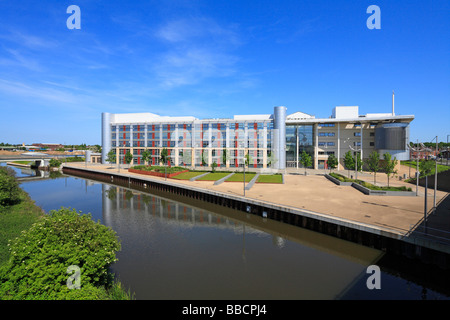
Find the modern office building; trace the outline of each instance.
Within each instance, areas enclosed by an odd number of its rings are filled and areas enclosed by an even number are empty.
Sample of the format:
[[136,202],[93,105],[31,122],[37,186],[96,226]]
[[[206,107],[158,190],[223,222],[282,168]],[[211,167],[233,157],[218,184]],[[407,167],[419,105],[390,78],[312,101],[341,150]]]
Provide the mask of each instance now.
[[300,155],[304,151],[311,155],[313,162],[312,168],[327,168],[328,155],[334,154],[339,160],[339,169],[343,169],[343,159],[346,152],[360,152],[364,160],[374,149],[380,153],[381,158],[387,151],[399,160],[409,160],[409,151],[407,147],[409,140],[409,124],[414,119],[414,115],[397,115],[393,113],[378,113],[359,115],[358,106],[340,106],[333,108],[330,118],[320,118],[300,112],[288,114],[286,107],[276,106],[272,114],[252,115],[236,115],[232,118],[199,119],[190,116],[182,117],[169,117],[148,113],[102,114],[102,162],[106,163],[107,153],[112,149],[116,154],[117,162],[125,163],[124,156],[128,151],[133,155],[133,164],[144,164],[142,153],[146,150],[150,150],[151,158],[149,164],[155,165],[160,163],[161,150],[167,149],[171,165],[195,167],[210,166],[215,163],[220,167],[233,168],[242,167],[246,158],[249,168],[274,169],[301,168]]

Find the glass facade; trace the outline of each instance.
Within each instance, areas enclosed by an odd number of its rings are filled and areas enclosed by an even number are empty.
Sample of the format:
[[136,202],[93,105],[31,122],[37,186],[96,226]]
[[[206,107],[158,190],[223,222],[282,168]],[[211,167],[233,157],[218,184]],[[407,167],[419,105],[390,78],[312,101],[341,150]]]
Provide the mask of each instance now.
[[311,156],[314,164],[314,125],[286,125],[286,167],[301,167],[300,159],[300,155],[304,150]]
[[160,163],[160,155],[163,148],[167,149],[171,165],[198,166],[210,166],[215,163],[219,167],[242,168],[247,158],[249,168],[269,168],[282,170],[288,167],[294,168],[302,166],[300,160],[302,152],[307,152],[312,158],[314,168],[326,167],[326,162],[329,155],[334,154],[341,160],[351,145],[362,149],[363,155],[368,155],[373,150],[395,150],[397,155],[404,150],[404,137],[409,135],[409,122],[400,122],[389,125],[380,120],[372,121],[363,117],[342,121],[337,121],[326,119],[303,118],[296,115],[286,116],[286,107],[274,107],[273,115],[257,116],[236,116],[232,119],[208,119],[200,120],[193,117],[170,117],[148,116],[144,117],[128,115],[124,117],[102,113],[102,146],[105,146],[105,153],[102,149],[102,162],[107,151],[112,149],[116,152],[118,161],[124,164],[124,156],[128,150],[133,154],[133,164],[143,164],[142,154],[147,150],[151,153],[147,163],[156,165]]

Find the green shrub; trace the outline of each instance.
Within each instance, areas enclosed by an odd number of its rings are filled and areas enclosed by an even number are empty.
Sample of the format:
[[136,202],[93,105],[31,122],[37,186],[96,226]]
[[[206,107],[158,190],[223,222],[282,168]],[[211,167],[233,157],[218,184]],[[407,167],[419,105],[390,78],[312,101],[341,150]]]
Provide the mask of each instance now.
[[329,175],[337,179],[342,182],[354,182],[359,184],[369,189],[373,190],[394,191],[410,191],[413,189],[403,186],[398,187],[386,186],[377,186],[362,180],[356,179],[351,179],[339,174],[335,173],[330,173]]
[[[63,159],[65,160],[63,161],[68,162],[82,162],[86,160],[82,157],[67,157]],[[115,163],[115,160],[114,161]]]
[[20,193],[21,195],[19,184],[16,179],[15,174],[11,169],[2,167],[0,169],[0,206],[8,206],[16,204],[20,201]]
[[55,159],[51,159],[49,162],[49,166],[52,167],[59,167],[61,164],[62,163],[61,160]]
[[[120,244],[113,230],[99,223],[92,220],[91,215],[83,215],[72,209],[62,208],[57,211],[53,210],[14,240],[10,241],[10,257],[6,264],[0,269],[0,299],[105,299],[107,295],[107,289],[113,285],[113,276],[108,269],[111,264],[116,261],[115,252],[120,249]],[[80,269],[81,289],[68,289],[67,284],[68,277],[67,268],[72,265],[78,266]]]
[[187,170],[186,169],[186,168],[175,166],[176,167],[160,166],[151,166],[141,165],[137,165],[130,168],[132,169],[146,171],[150,171],[164,173],[166,172],[167,174],[174,173]]

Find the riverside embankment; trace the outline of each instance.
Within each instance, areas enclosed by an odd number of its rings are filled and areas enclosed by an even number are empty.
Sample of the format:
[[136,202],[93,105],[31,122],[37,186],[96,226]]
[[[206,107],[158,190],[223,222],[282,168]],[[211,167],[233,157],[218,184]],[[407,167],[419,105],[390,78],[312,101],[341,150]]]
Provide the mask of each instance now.
[[[441,220],[442,229],[438,235],[432,235],[432,229],[428,229],[426,235],[423,231],[417,232],[419,226],[423,224],[424,210],[423,188],[420,188],[418,197],[404,197],[368,196],[353,188],[335,185],[321,175],[286,175],[282,185],[255,184],[243,197],[242,183],[224,183],[217,185],[209,181],[178,181],[162,178],[145,176],[134,173],[106,165],[66,164],[63,168],[64,173],[131,187],[142,191],[171,193],[187,199],[194,199],[208,202],[305,228],[392,253],[438,265],[444,268],[450,268],[450,243],[445,230],[449,223]],[[439,211],[448,193],[437,191],[436,196]],[[432,210],[433,200],[433,190],[429,190],[428,211]],[[429,221],[436,215],[445,220],[438,212],[428,217]]]

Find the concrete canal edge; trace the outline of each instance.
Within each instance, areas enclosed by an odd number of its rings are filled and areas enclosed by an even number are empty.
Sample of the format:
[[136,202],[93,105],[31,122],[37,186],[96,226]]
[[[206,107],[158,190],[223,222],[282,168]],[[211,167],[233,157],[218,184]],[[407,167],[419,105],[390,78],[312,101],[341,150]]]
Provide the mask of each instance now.
[[445,269],[450,269],[450,246],[432,240],[413,237],[404,234],[395,230],[344,219],[302,209],[271,203],[236,195],[228,194],[212,190],[203,189],[193,186],[182,185],[171,181],[156,180],[146,176],[138,177],[124,173],[113,173],[85,168],[77,168],[64,166],[63,173],[112,184],[133,188],[140,191],[149,192],[153,190],[169,192],[173,194],[207,202],[260,216],[264,219],[271,219],[342,239],[380,250],[392,254],[402,256],[429,264],[433,264]]

